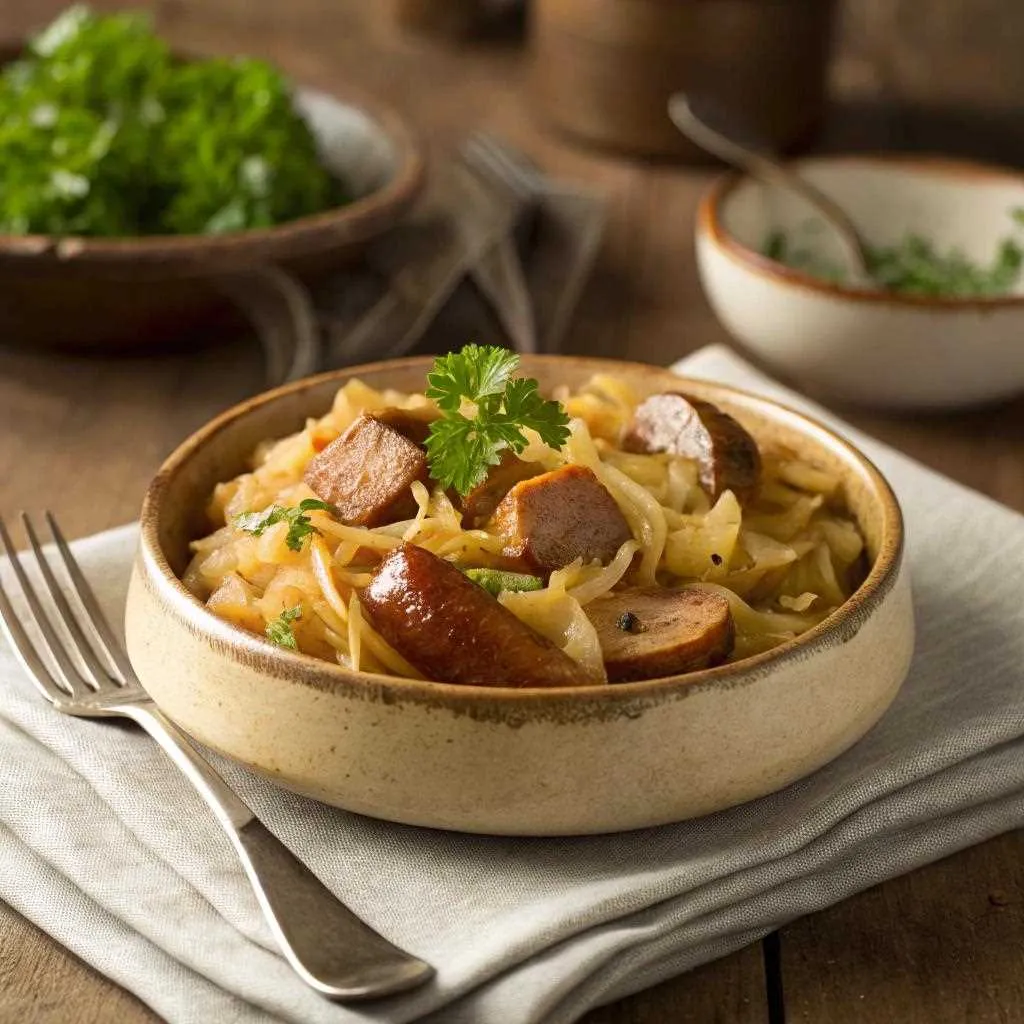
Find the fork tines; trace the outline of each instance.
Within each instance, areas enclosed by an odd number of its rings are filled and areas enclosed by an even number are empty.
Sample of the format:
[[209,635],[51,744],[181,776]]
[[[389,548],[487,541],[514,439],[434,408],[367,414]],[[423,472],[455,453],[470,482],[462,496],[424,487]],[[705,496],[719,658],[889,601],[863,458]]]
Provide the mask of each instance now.
[[522,200],[530,200],[539,189],[539,173],[523,161],[519,154],[513,155],[509,148],[497,139],[483,131],[470,136],[462,146],[463,157],[471,164],[490,176],[494,180],[505,186]]
[[[45,697],[52,702],[80,701],[134,681],[132,669],[53,516],[46,511],[45,518],[78,610],[74,611],[45,554],[32,521],[23,512],[21,517],[42,585],[34,584],[27,573],[4,522],[0,517],[0,542],[18,586],[17,591],[8,592],[0,577],[0,621],[19,659]],[[20,617],[11,599],[19,593],[28,613]],[[33,627],[38,639],[32,638],[25,625]]]

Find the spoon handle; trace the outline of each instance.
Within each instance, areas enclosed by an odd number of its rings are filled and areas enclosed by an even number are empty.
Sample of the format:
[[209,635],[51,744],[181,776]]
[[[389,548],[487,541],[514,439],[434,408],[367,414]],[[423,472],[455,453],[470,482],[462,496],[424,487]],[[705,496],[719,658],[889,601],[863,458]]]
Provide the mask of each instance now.
[[758,180],[797,193],[816,209],[823,218],[833,226],[844,249],[854,282],[859,285],[873,285],[869,270],[867,252],[859,233],[845,212],[829,196],[782,164],[753,149],[744,146],[710,127],[694,113],[686,96],[682,94],[674,94],[669,101],[669,115],[676,127],[701,148],[731,165],[740,168]]

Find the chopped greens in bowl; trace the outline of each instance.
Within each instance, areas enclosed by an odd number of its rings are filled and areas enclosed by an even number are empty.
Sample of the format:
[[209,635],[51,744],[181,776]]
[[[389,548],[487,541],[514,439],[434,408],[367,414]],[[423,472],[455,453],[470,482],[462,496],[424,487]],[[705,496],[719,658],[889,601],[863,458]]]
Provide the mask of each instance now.
[[[1001,239],[989,264],[974,261],[958,248],[940,249],[930,240],[917,233],[909,233],[895,245],[866,245],[867,269],[880,289],[922,296],[972,298],[1006,295],[1016,290],[1024,270],[1024,242],[1012,237]],[[769,232],[761,247],[762,254],[773,260],[826,281],[842,285],[847,277],[844,268],[824,255],[809,242],[799,242],[781,229]],[[1012,211],[1013,221],[1024,228],[1024,208]]]
[[148,235],[217,234],[271,226],[341,205],[347,200],[344,188],[321,162],[310,127],[296,111],[289,82],[267,62],[249,58],[222,58],[188,61],[176,58],[142,13],[130,12],[99,16],[80,6],[70,8],[33,39],[21,58],[0,70],[0,233],[118,237]]

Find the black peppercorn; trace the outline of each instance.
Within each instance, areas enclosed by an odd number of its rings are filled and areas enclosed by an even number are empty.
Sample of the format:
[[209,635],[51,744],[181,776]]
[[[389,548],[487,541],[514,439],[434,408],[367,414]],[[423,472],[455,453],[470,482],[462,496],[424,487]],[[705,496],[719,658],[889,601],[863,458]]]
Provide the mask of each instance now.
[[634,611],[625,611],[615,620],[615,625],[625,633],[646,633],[647,627],[640,624],[640,616]]
[[641,631],[638,617],[631,611],[625,611],[618,619],[616,624],[619,629],[625,632],[637,632]]

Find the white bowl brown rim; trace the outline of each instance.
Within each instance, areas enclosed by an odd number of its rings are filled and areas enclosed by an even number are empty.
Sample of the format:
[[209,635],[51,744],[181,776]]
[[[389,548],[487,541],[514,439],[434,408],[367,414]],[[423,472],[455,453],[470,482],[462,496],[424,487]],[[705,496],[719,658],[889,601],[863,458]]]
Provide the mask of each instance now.
[[[722,209],[732,192],[750,176],[739,172],[729,172],[715,181],[700,201],[697,217],[698,232],[703,234],[729,258],[759,276],[791,287],[800,288],[828,296],[862,302],[921,308],[956,310],[983,310],[1024,306],[1024,294],[967,297],[963,296],[931,296],[867,287],[856,287],[827,280],[779,262],[741,242],[725,228],[722,217]],[[914,169],[960,179],[998,179],[1024,186],[1024,173],[1007,167],[936,155],[908,155],[889,153],[872,154],[826,155],[806,157],[806,161],[818,164],[867,164]],[[802,160],[794,160],[794,165],[798,167]]]
[[[704,688],[750,684],[786,661],[841,644],[856,634],[895,583],[901,566],[904,543],[903,517],[897,499],[879,469],[860,451],[818,421],[773,400],[725,385],[717,385],[741,406],[760,411],[842,454],[859,466],[880,506],[881,522],[877,555],[863,582],[845,602],[818,625],[768,651],[713,668],[680,675],[617,684],[561,688],[522,688],[461,685],[348,670],[313,656],[286,651],[215,616],[181,583],[158,542],[166,494],[175,475],[198,448],[253,410],[336,378],[340,382],[365,372],[379,373],[418,362],[429,367],[430,357],[384,361],[321,374],[271,390],[234,406],[191,435],[167,458],[147,491],[142,508],[139,553],[145,574],[168,605],[174,608],[193,632],[207,635],[215,646],[227,649],[241,662],[258,670],[273,667],[273,674],[329,691],[358,684],[375,690],[381,700],[441,705],[476,718],[508,720],[511,705],[535,710],[542,716],[569,722],[580,713],[593,718],[595,697],[610,718],[662,698],[675,687],[683,697]],[[667,370],[652,365],[586,357],[541,356],[523,358],[522,369],[529,374],[531,364],[587,363],[596,372],[620,369],[663,377]]]

